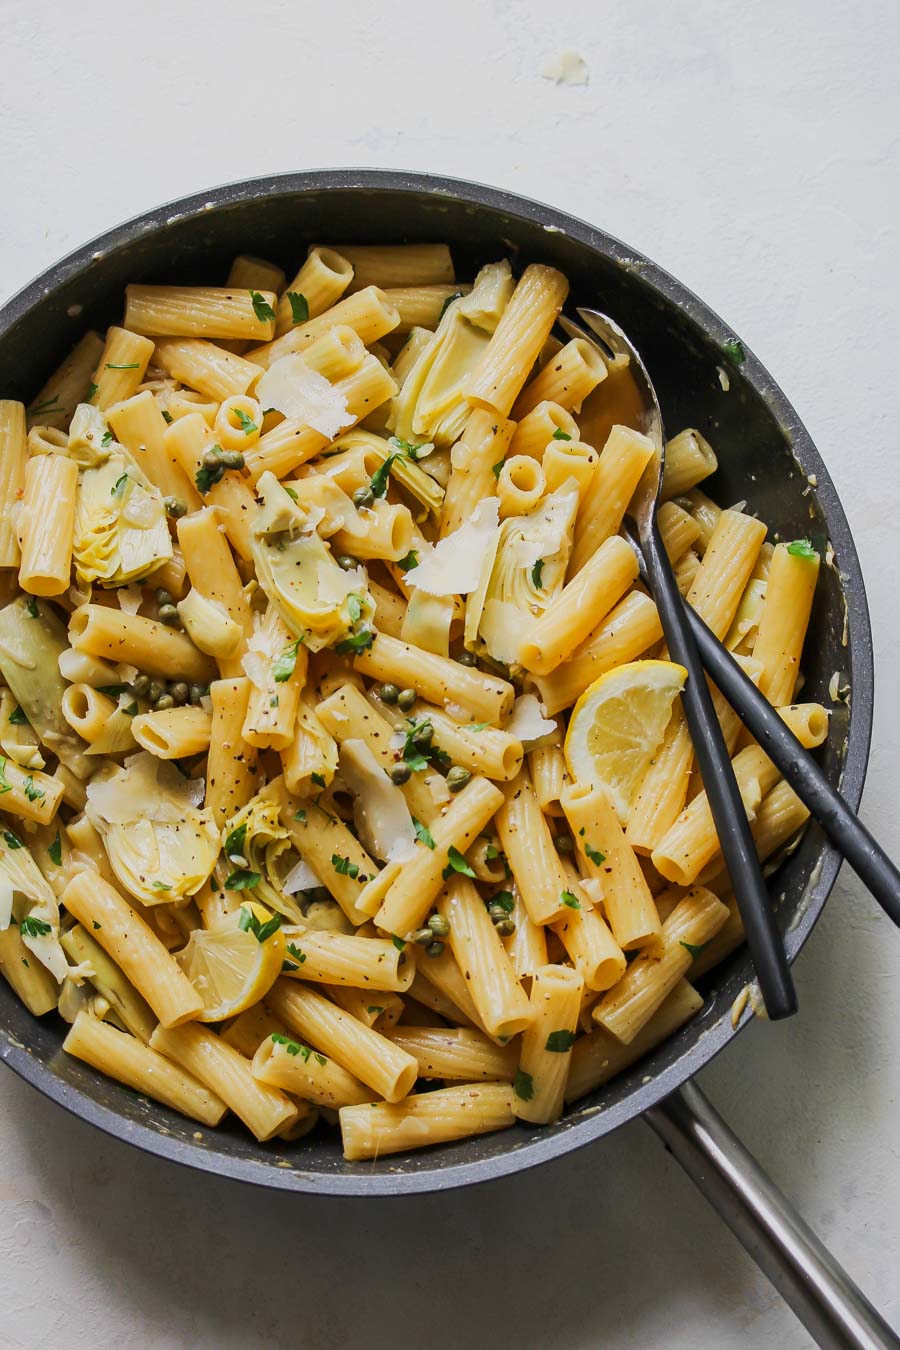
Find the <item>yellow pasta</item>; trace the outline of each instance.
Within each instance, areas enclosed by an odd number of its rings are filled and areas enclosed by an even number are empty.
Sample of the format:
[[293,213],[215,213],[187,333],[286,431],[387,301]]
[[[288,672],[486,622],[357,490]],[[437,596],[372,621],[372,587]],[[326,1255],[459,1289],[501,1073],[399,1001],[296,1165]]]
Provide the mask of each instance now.
[[20,560],[20,550],[16,531],[14,510],[21,500],[24,488],[27,459],[25,409],[21,403],[11,400],[0,400],[0,567],[17,567]]
[[59,596],[68,588],[72,561],[76,491],[78,474],[76,462],[59,455],[47,455],[30,459],[25,466],[22,504],[17,527],[20,553],[19,586],[32,595]]

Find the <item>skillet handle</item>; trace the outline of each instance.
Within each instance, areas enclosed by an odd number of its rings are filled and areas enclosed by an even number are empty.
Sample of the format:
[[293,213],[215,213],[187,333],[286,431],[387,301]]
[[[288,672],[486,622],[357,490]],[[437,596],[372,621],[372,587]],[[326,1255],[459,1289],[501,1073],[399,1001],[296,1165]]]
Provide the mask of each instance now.
[[645,1118],[752,1257],[820,1347],[830,1350],[897,1350],[900,1341],[866,1297],[843,1270],[722,1119],[697,1086],[690,1081],[645,1113]]

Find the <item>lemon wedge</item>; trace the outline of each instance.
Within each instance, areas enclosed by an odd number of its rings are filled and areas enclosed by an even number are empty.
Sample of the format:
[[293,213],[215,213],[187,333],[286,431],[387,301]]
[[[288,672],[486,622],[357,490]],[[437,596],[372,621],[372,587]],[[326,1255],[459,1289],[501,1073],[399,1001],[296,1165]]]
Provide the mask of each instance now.
[[673,702],[684,686],[688,671],[679,664],[657,660],[643,660],[623,665],[600,676],[579,698],[572,712],[565,743],[565,754],[569,770],[575,782],[585,785],[602,785],[608,790],[621,825],[625,825],[638,787],[652,757],[662,740],[671,716]]
[[204,1022],[218,1022],[242,1012],[263,998],[280,974],[285,951],[285,939],[280,927],[281,915],[271,913],[258,903],[247,900],[230,916],[226,925],[215,930],[195,930],[184,948],[174,956],[204,1002],[204,1008],[198,1019]]

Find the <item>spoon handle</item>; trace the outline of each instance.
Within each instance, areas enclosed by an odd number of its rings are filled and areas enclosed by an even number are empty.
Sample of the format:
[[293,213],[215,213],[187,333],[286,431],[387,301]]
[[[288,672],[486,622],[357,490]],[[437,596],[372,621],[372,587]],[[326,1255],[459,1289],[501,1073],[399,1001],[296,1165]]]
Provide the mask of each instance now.
[[836,847],[850,864],[894,924],[900,926],[900,871],[826,777],[818,763],[800,743],[780,717],[695,611],[684,606],[704,666],[724,697],[739,715],[753,737],[772,760]]
[[715,711],[688,615],[666,555],[654,517],[649,529],[641,531],[641,544],[650,583],[671,658],[685,667],[689,675],[681,699],[725,863],[728,869],[767,1013],[771,1020],[785,1018],[797,1011],[797,999],[782,940],[777,928],[747,817]]

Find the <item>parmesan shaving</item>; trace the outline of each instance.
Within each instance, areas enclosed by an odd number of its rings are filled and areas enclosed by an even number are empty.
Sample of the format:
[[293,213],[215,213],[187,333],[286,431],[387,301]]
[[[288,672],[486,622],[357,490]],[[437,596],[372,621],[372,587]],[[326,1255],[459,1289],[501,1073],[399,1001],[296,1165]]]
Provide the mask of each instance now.
[[499,502],[493,497],[482,500],[467,521],[431,549],[417,566],[406,573],[406,583],[431,595],[440,596],[471,593],[479,586],[485,559],[490,551],[495,548],[499,530]]
[[346,399],[320,374],[307,366],[301,354],[292,354],[275,361],[260,379],[256,387],[256,396],[263,407],[275,409],[289,418],[301,420],[307,425],[332,440],[355,420],[348,410]]
[[288,894],[295,894],[301,891],[319,888],[322,884],[321,880],[309,863],[301,858],[285,876],[281,884],[284,891]]
[[510,735],[520,740],[526,749],[533,748],[558,732],[558,725],[555,719],[547,719],[544,714],[544,707],[534,694],[523,694],[515,700],[511,716],[505,730]]
[[119,606],[122,611],[129,614],[137,614],[143,599],[142,589],[137,585],[120,586],[116,593]]

